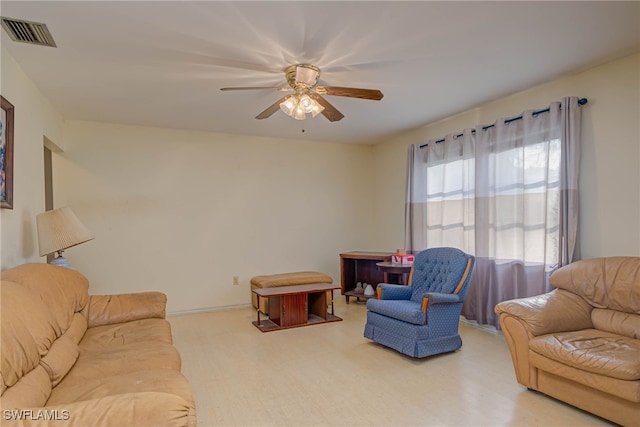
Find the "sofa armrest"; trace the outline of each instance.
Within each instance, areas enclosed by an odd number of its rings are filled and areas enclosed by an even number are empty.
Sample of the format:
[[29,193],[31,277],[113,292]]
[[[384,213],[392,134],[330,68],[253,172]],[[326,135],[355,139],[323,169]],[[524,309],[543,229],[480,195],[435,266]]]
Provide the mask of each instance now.
[[548,293],[532,297],[517,299],[501,302],[495,306],[494,310],[499,316],[508,315],[520,319],[526,326],[532,336],[537,336],[557,332],[578,330],[592,328],[591,314],[592,306],[579,296],[561,289],[556,289]]
[[2,409],[2,425],[9,427],[82,427],[94,425],[107,426],[135,426],[144,427],[176,425],[196,427],[196,415],[194,406],[177,395],[161,392],[139,392],[107,396],[100,398],[52,406],[14,409]]
[[500,325],[509,349],[517,380],[523,386],[538,390],[537,369],[529,362],[529,342],[533,337],[554,332],[585,329],[593,327],[590,315],[592,306],[575,294],[560,289],[556,289],[548,293],[533,297],[507,301],[497,304],[494,310],[500,317]]
[[166,304],[167,298],[165,294],[160,292],[141,292],[139,293],[113,295],[91,295],[85,311],[85,316],[90,327],[119,323],[149,318],[165,318],[166,312]]
[[403,285],[390,284],[386,283],[379,283],[376,289],[377,295],[377,299],[392,300],[409,300],[411,296],[411,287]]

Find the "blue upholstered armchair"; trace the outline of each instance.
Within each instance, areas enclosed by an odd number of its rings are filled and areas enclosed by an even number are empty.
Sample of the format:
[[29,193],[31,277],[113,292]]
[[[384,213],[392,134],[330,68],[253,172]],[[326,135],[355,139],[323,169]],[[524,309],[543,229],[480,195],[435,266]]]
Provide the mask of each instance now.
[[382,283],[377,286],[377,299],[368,299],[367,304],[367,321],[364,332],[365,337],[412,357],[424,357],[435,354],[457,350],[461,347],[462,341],[458,332],[459,318],[462,306],[475,265],[475,257],[467,254],[456,248],[443,247],[427,249],[417,254],[409,277],[409,286]]

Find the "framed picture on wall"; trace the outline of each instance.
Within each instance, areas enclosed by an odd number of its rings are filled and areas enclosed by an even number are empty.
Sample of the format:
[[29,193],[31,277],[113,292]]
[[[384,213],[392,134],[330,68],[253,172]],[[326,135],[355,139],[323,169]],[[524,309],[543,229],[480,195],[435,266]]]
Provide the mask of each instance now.
[[13,153],[14,131],[14,106],[8,101],[4,97],[0,96],[1,100],[0,123],[0,208],[13,209]]

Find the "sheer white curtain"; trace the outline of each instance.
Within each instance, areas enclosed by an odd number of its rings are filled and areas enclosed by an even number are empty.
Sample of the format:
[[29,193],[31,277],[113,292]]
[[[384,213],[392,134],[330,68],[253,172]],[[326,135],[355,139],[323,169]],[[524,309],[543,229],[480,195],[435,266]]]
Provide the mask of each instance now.
[[410,146],[408,160],[406,221],[406,246],[414,251],[441,246],[453,246],[476,256],[476,269],[463,309],[464,317],[485,324],[500,325],[492,307],[500,301],[540,294],[549,290],[548,275],[558,267],[577,259],[578,179],[580,152],[580,109],[577,98],[571,97],[550,105],[548,112],[538,113],[531,111],[524,112],[521,119],[500,119],[490,126],[479,126],[475,129],[466,129],[459,135],[447,135],[442,142],[429,141],[422,149],[418,145]]

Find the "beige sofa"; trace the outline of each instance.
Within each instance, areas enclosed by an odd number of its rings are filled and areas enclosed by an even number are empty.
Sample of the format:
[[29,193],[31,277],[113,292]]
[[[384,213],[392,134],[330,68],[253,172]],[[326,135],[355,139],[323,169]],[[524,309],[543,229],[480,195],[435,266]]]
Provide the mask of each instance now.
[[557,288],[545,295],[503,302],[494,307],[500,316],[500,323],[511,353],[517,380],[521,384],[622,425],[640,425],[640,257],[610,257],[578,261],[556,271],[550,278],[550,283]]
[[158,292],[102,296],[88,295],[88,280],[76,271],[40,263],[33,263],[2,271],[1,302],[0,418],[2,426],[26,425],[33,426],[196,426],[195,406],[190,384],[180,372],[181,357],[173,346],[170,325],[165,319],[166,296]]

